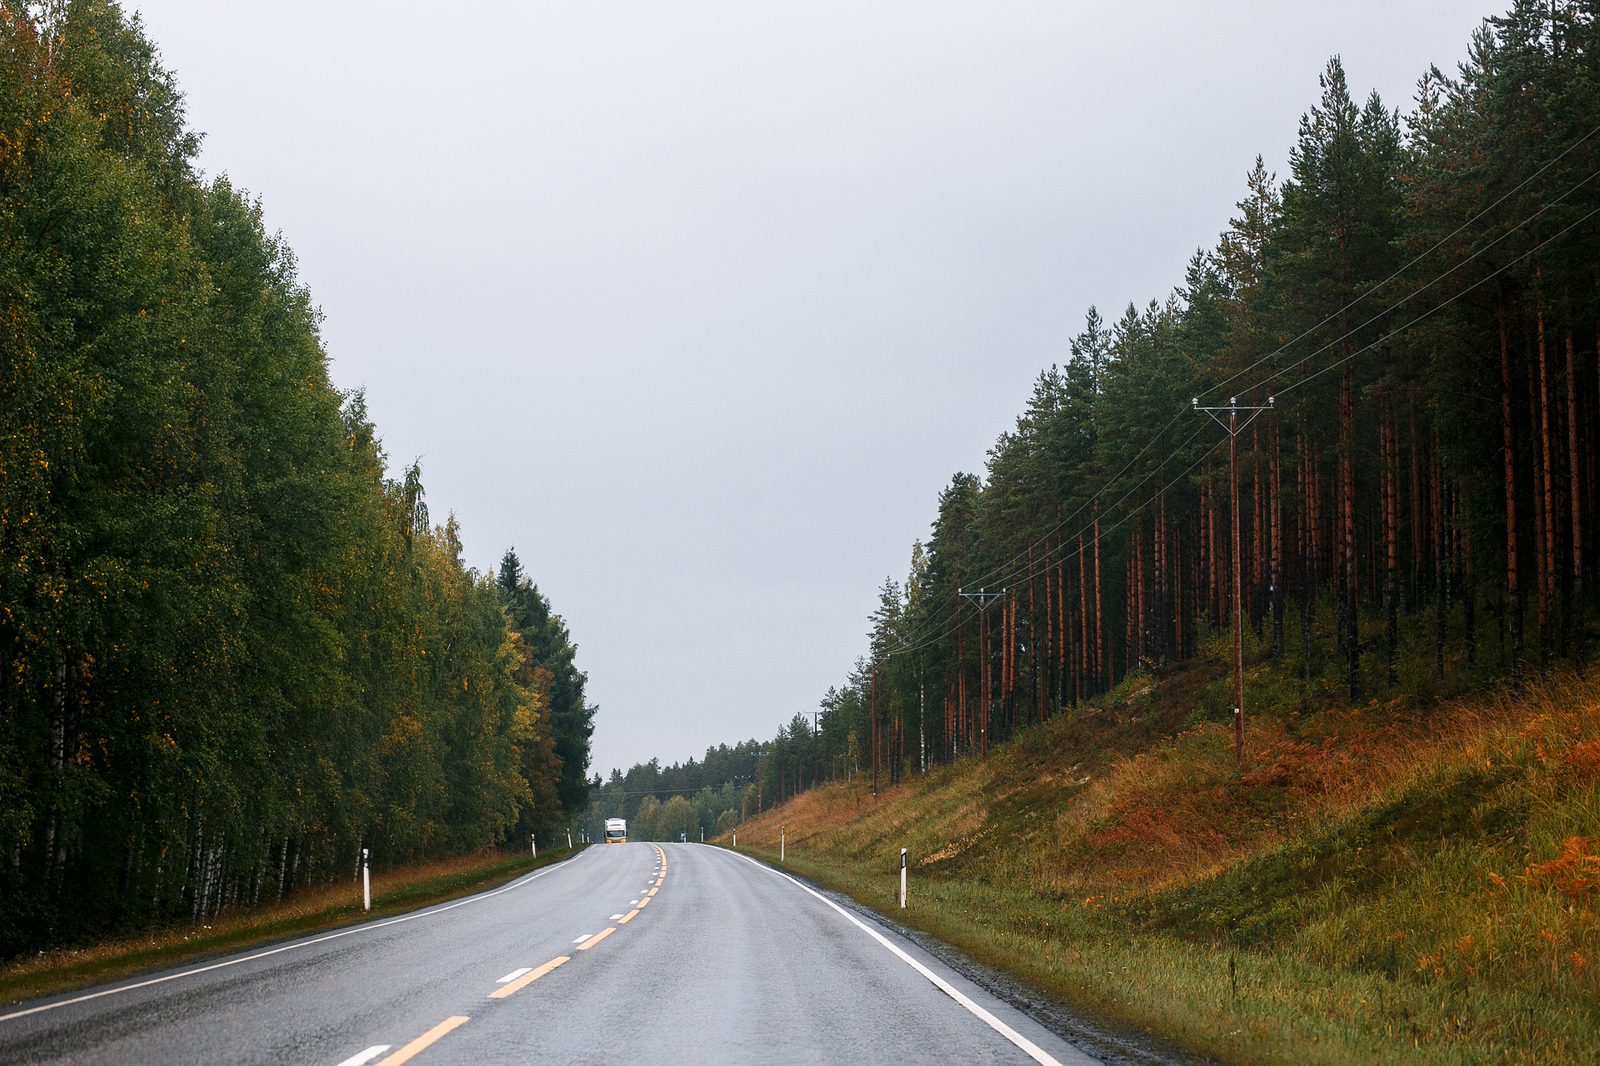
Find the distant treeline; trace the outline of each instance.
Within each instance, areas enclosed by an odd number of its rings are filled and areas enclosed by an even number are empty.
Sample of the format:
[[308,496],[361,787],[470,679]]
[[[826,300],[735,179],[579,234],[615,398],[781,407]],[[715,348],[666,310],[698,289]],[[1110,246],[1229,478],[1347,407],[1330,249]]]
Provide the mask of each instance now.
[[602,823],[606,818],[627,818],[630,838],[645,840],[678,840],[682,833],[695,840],[703,828],[708,838],[738,824],[744,816],[755,814],[758,805],[771,806],[766,796],[758,796],[756,773],[766,747],[753,739],[730,747],[724,744],[707,750],[704,761],[689,760],[663,769],[656,758],[634,766],[625,774],[614,768],[608,781],[596,775],[590,783],[590,801],[584,825],[593,840],[602,839]]
[[[1027,409],[990,452],[985,477],[958,473],[941,496],[930,542],[916,545],[908,581],[886,583],[871,621],[870,652],[822,702],[819,737],[802,713],[761,749],[762,796],[781,798],[818,781],[875,771],[884,780],[981,750],[1135,676],[1206,652],[1223,656],[1233,608],[1233,505],[1240,513],[1238,576],[1252,655],[1302,678],[1306,697],[1334,693],[1352,702],[1440,684],[1521,683],[1532,672],[1583,667],[1589,616],[1600,593],[1596,508],[1600,386],[1600,8],[1520,0],[1508,14],[1484,22],[1458,72],[1424,71],[1410,114],[1352,96],[1337,58],[1322,73],[1320,98],[1304,117],[1282,182],[1256,162],[1236,216],[1215,247],[1192,257],[1181,289],[1107,324],[1093,308],[1065,363],[1041,373]],[[1242,411],[1237,492],[1231,483],[1227,432],[1201,409],[1236,402]],[[1230,719],[1231,701],[1208,712]]]
[[211,914],[223,906],[275,898],[305,882],[353,876],[362,846],[382,865],[458,852],[551,828],[585,806],[590,718],[567,630],[509,552],[496,579],[466,567],[455,520],[431,527],[416,464],[394,481],[361,397],[331,387],[314,308],[285,245],[262,229],[260,208],[223,179],[205,180],[192,168],[199,138],[185,127],[182,97],[137,22],[102,0],[0,7],[0,620],[0,954]]

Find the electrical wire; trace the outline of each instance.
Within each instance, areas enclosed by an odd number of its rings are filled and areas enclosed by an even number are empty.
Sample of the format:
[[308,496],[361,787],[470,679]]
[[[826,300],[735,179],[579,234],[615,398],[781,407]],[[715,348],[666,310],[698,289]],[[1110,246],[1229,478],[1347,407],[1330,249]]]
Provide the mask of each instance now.
[[[1460,233],[1600,131],[1599,125],[1565,149],[1512,189],[1384,280],[1376,284],[1342,308],[1268,355],[1201,392],[1200,396],[1207,396],[1251,370],[1260,366],[1395,279]],[[1542,205],[1537,211],[1422,286],[1401,298],[1359,326],[1330,341],[1298,361],[1303,364],[1305,360],[1320,355],[1345,338],[1398,309],[1417,296],[1431,289],[1514,233],[1524,228],[1600,174],[1599,168],[1569,187],[1556,198]],[[1526,252],[1394,330],[1306,377],[1276,391],[1285,393],[1368,351],[1440,310],[1538,251],[1536,247]],[[1048,546],[1048,539],[1094,503],[1109,489],[1163,437],[1186,411],[1181,410],[1146,443],[1139,452],[1070,515],[1062,519],[1039,536]],[[1026,553],[1019,550],[1005,561],[980,574],[976,580],[986,587],[989,579],[1002,572],[1006,572],[1006,579],[1002,584],[1002,591],[1006,591],[1021,579],[1016,565],[1027,559]],[[1199,429],[1110,506],[1117,507],[1160,470],[1198,435]],[[936,637],[923,640],[914,630],[911,638],[914,643],[908,646],[903,641],[889,651],[890,657],[925,647],[954,631],[954,627],[948,627]],[[1078,550],[1071,549],[1052,564],[1051,551],[1047,546],[1042,561],[1042,570],[1046,571],[1053,565],[1060,565],[1077,556]],[[1248,396],[1289,371],[1285,369],[1274,372],[1239,393]],[[1559,231],[1550,241],[1558,240],[1600,211],[1596,208]],[[935,624],[950,605],[941,603],[934,615],[919,624],[918,629],[925,629]],[[1145,505],[1120,519],[1110,528],[1116,529]],[[1041,571],[1029,565],[1026,579],[1030,580]],[[1092,529],[1092,523],[1086,523],[1075,536],[1080,536]],[[1163,492],[1187,474],[1164,485]]]
[[1596,126],[1496,200],[1383,280],[1374,284],[1361,294],[1267,355],[1210,387],[1201,393],[1202,398],[1218,391],[1237,378],[1252,371],[1281,354],[1291,346],[1320,329],[1408,271],[1419,262],[1459,235],[1465,229],[1482,219],[1507,199],[1522,189],[1567,155],[1600,132],[1600,126]]

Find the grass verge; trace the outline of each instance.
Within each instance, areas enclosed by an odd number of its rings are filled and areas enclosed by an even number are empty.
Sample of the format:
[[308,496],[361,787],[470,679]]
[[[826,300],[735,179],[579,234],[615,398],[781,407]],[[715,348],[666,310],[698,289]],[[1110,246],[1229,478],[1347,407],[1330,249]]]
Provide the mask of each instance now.
[[[780,827],[787,827],[788,867],[1012,974],[1089,1017],[1144,1029],[1190,1052],[1234,1063],[1593,1063],[1600,1043],[1600,919],[1600,683],[1557,678],[1513,702],[1502,693],[1407,695],[1355,706],[1260,675],[1257,691],[1281,684],[1282,697],[1258,703],[1246,760],[1234,766],[1226,724],[1204,710],[1224,677],[1202,665],[1135,680],[1094,707],[1032,727],[994,751],[882,789],[876,803],[860,781],[815,789],[739,828],[741,849],[775,862]],[[911,908],[897,909],[899,849],[912,852]]]
[[360,883],[313,886],[276,904],[224,912],[208,924],[157,930],[135,937],[107,941],[83,949],[63,949],[9,962],[0,971],[0,1005],[61,993],[285,940],[402,914],[490,889],[534,870],[570,858],[586,845],[569,849],[550,849],[536,859],[525,855],[506,857],[497,853],[475,854],[442,861],[395,868],[373,876],[372,911],[362,912]]

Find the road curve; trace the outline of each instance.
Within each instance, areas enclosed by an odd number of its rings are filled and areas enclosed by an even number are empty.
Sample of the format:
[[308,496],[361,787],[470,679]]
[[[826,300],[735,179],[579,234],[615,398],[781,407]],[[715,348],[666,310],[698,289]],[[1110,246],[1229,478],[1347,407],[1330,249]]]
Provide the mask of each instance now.
[[287,1066],[376,1066],[526,1063],[1033,1063],[1085,1066],[1095,1061],[1015,1009],[968,981],[891,929],[834,903],[787,874],[731,852],[701,844],[600,845],[493,891],[407,915],[77,993],[0,1008],[0,1064],[283,1064]]

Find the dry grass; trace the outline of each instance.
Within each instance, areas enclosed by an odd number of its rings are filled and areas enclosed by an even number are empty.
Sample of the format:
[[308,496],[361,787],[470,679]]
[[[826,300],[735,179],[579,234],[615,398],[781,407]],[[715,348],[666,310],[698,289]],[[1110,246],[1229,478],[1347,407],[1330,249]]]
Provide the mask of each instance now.
[[0,1001],[9,1002],[68,990],[153,969],[201,959],[274,940],[313,933],[413,910],[488,888],[572,854],[565,849],[548,851],[537,860],[519,853],[511,856],[491,848],[454,858],[393,868],[372,874],[372,911],[361,910],[362,890],[359,881],[319,884],[297,891],[282,901],[251,907],[231,907],[204,924],[161,929],[80,948],[62,949],[8,961],[0,970]]
[[876,803],[855,784],[822,788],[740,827],[740,843],[775,855],[779,824],[789,826],[790,864],[888,911],[892,906],[899,847],[910,847],[917,881],[911,921],[1081,1007],[1157,1030],[1194,1051],[1250,1062],[1592,1062],[1600,1036],[1600,765],[1600,683],[1560,675],[1514,702],[1501,692],[1447,700],[1400,692],[1352,709],[1322,695],[1259,704],[1244,766],[1234,766],[1229,730],[1192,714],[1213,679],[1176,674],[1135,684],[1094,709],[1035,727],[984,759],[970,759],[882,791]]

